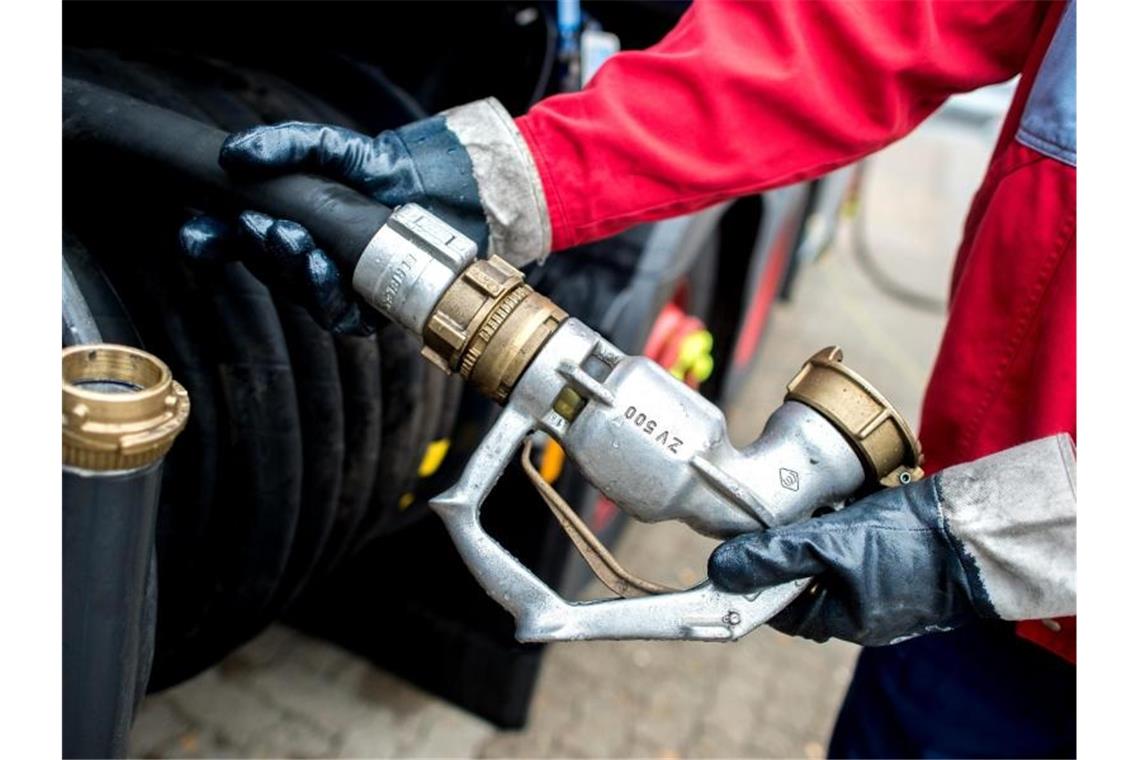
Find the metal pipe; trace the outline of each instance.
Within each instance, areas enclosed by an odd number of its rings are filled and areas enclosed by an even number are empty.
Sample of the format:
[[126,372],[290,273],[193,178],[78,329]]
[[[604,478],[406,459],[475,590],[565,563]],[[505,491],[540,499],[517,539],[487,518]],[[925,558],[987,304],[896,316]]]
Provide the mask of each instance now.
[[63,350],[63,684],[63,757],[120,757],[126,753],[128,733],[137,699],[139,672],[147,667],[140,654],[148,649],[142,622],[164,456],[187,421],[190,403],[184,389],[174,381],[167,366],[150,354],[129,347],[102,344],[74,346]]

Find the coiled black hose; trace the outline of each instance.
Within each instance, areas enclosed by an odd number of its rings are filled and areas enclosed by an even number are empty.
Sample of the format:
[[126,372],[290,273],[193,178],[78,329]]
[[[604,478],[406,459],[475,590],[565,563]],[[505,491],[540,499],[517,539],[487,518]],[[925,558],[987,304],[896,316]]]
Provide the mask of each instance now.
[[[165,554],[164,586],[174,591],[164,604],[154,687],[161,688],[198,672],[265,626],[303,586],[326,539],[339,492],[346,433],[333,414],[304,414],[311,407],[341,405],[341,388],[314,389],[310,369],[338,370],[331,340],[294,307],[261,297],[252,301],[234,278],[261,292],[239,265],[196,267],[173,280],[203,281],[209,317],[216,309],[220,328],[191,342],[209,356],[202,369],[220,374],[227,392],[217,398],[217,419],[206,420],[215,406],[209,394],[196,393],[196,420],[208,433],[208,440],[187,441],[173,465],[200,458],[222,445],[224,464],[214,510],[179,501],[163,512],[165,526],[183,528],[162,542]],[[310,176],[253,183],[233,183],[217,164],[218,149],[228,131],[260,122],[257,116],[219,89],[203,108],[184,94],[201,92],[194,81],[166,84],[166,73],[135,62],[127,66],[114,54],[72,50],[71,63],[83,79],[65,79],[64,118],[65,149],[97,161],[76,166],[133,168],[126,186],[153,185],[164,196],[218,211],[258,208],[300,221],[313,229],[327,221],[324,246],[348,272],[362,248],[387,217],[387,209],[342,186]],[[164,249],[172,245],[180,214],[164,214],[160,223],[148,224],[152,210],[133,219],[134,235]],[[301,337],[293,327],[329,346],[326,357],[311,345],[287,347],[278,334],[284,327],[285,339]],[[169,257],[124,264],[132,274],[158,266],[179,269],[175,251]],[[185,306],[167,302],[149,321],[186,313]],[[208,547],[187,539],[187,521],[201,524]],[[204,123],[225,106],[223,129]],[[128,96],[112,88],[123,79],[133,88]],[[105,179],[108,189],[124,189],[119,176]],[[378,413],[363,421],[379,432]],[[193,472],[184,472],[180,482],[199,483]],[[250,339],[252,326],[271,332]],[[160,98],[164,108],[147,104],[143,99]],[[365,505],[371,488],[355,496]],[[88,76],[102,77],[97,85],[84,81]],[[378,452],[374,452],[368,470],[373,473]],[[378,356],[368,361],[379,374]],[[104,224],[95,213],[96,229]]]
[[71,78],[63,78],[63,135],[67,148],[95,144],[128,159],[145,162],[177,185],[184,185],[189,199],[198,200],[205,208],[223,199],[234,211],[252,207],[274,216],[290,219],[306,226],[346,276],[350,276],[364,247],[388,218],[390,209],[338,183],[308,175],[294,175],[255,181],[238,181],[226,173],[216,161],[226,132],[176,113],[99,86]]

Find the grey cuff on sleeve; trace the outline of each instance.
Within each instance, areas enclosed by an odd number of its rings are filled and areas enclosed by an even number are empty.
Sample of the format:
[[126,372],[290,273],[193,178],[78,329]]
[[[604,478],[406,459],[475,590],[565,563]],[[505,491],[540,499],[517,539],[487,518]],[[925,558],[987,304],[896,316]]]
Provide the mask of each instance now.
[[443,111],[447,126],[457,137],[469,154],[489,229],[489,253],[500,256],[517,266],[543,259],[550,252],[552,235],[546,201],[537,167],[524,139],[506,109],[493,97]]
[[1076,613],[1076,496],[1075,453],[1071,438],[1065,433],[1014,447],[970,463],[948,468],[939,474],[942,516],[952,536],[959,542],[967,572],[977,571],[979,584],[999,618],[1017,620],[1067,616]]

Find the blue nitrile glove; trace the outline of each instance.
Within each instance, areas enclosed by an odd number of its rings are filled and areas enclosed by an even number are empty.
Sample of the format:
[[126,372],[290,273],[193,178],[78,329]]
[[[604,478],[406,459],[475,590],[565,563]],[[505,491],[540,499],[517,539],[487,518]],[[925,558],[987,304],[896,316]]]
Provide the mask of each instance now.
[[820,641],[834,637],[869,646],[890,644],[928,632],[949,630],[979,616],[1015,620],[1065,616],[1075,614],[1075,477],[1071,439],[1062,435],[1025,444],[900,487],[879,491],[835,513],[730,539],[715,550],[709,561],[709,577],[716,585],[738,594],[813,575],[817,583],[769,622],[779,631]]
[[[230,136],[220,149],[219,164],[229,172],[246,176],[264,176],[303,172],[319,174],[351,187],[390,207],[415,202],[474,240],[482,253],[500,255],[518,266],[541,257],[550,250],[550,226],[537,169],[511,117],[495,99],[485,99],[370,137],[341,127],[295,122],[250,129]],[[346,330],[344,323],[328,323],[325,306],[353,302],[350,271],[334,279],[326,273],[334,269],[331,260],[308,239],[306,249],[311,273],[298,272],[286,289],[311,309],[320,323]],[[255,273],[271,288],[283,284],[271,264],[277,252],[263,247],[278,236],[272,231],[275,225],[291,225],[280,232],[294,248],[307,233],[295,223],[270,219],[268,235],[245,235],[249,243],[236,254],[244,261],[251,255],[263,264]],[[198,218],[188,223],[180,235],[184,248],[192,257],[221,246],[215,239],[230,226],[220,220]],[[256,222],[243,218],[240,227],[262,226],[267,218],[259,215]]]

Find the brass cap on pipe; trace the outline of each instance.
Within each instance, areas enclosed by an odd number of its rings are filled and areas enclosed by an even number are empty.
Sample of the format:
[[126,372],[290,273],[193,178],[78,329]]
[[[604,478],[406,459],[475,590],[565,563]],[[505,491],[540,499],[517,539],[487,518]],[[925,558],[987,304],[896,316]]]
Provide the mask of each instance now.
[[62,353],[62,389],[63,465],[93,471],[129,470],[148,465],[163,457],[187,422],[191,403],[186,390],[174,380],[168,367],[155,356],[134,348],[109,343],[66,347]]
[[830,420],[848,439],[855,449],[870,477],[887,487],[904,484],[923,477],[921,446],[904,418],[870,383],[843,363],[843,354],[840,348],[833,346],[821,350],[810,358],[788,385],[785,399],[806,404]]

